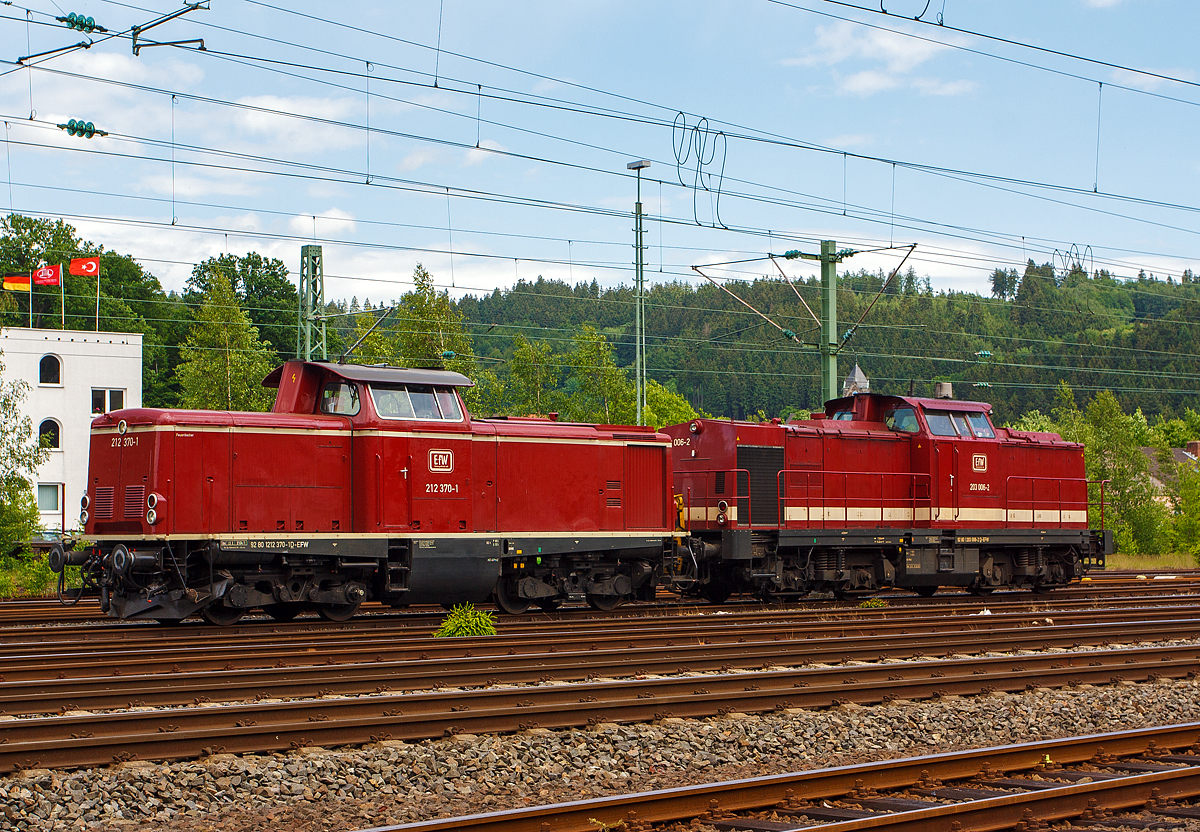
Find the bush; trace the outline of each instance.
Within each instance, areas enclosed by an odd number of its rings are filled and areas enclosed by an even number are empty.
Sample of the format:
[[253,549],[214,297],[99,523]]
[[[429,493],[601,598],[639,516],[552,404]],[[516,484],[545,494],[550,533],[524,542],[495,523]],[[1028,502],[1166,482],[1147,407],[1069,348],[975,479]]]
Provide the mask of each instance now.
[[440,627],[433,635],[438,638],[449,637],[462,637],[491,636],[497,634],[492,613],[475,609],[470,603],[454,606],[450,613],[443,621]]
[[23,596],[51,596],[55,591],[58,576],[50,570],[46,557],[40,554],[21,553],[14,556],[0,556],[0,597],[5,599]]
[[886,608],[888,604],[887,600],[882,598],[871,598],[862,601],[858,604],[858,608],[868,609],[879,608]]

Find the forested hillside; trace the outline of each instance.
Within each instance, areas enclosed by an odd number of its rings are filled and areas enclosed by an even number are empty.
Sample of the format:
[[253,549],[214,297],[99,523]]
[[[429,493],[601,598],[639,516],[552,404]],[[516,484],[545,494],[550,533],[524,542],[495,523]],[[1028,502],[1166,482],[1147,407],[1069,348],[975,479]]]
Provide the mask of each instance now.
[[[1032,409],[1048,412],[1061,381],[1083,396],[1110,389],[1126,412],[1140,408],[1148,419],[1179,417],[1196,404],[1200,337],[1200,286],[1188,272],[1179,283],[1144,274],[1127,283],[1076,267],[1066,272],[1030,262],[1023,273],[996,270],[992,296],[933,290],[912,270],[892,281],[847,344],[838,364],[843,377],[858,362],[878,392],[930,394],[934,380],[954,380],[956,395],[993,401],[1000,420],[1011,420]],[[100,328],[146,333],[145,402],[169,407],[181,402],[179,367],[214,275],[223,275],[270,363],[290,357],[294,350],[296,291],[284,263],[251,253],[198,263],[184,293],[166,292],[133,254],[112,253],[79,238],[69,224],[13,216],[0,220],[0,269],[11,274],[86,253],[102,255]],[[651,286],[647,303],[648,375],[701,410],[721,417],[774,416],[820,407],[817,359],[716,286],[669,282]],[[578,373],[578,340],[590,327],[605,336],[617,368],[633,364],[633,291],[628,287],[601,289],[597,282],[521,281],[509,289],[452,300],[438,289],[438,275],[431,275],[425,288],[440,300],[392,317],[380,332],[396,339],[437,325],[427,317],[451,317],[465,338],[454,352],[469,359],[463,369],[488,373],[501,385],[512,377],[517,352],[533,346],[542,384],[565,393]],[[804,340],[815,340],[816,325],[789,285],[774,278],[727,285],[738,295]],[[841,276],[838,301],[842,332],[850,328],[880,291],[885,275],[857,272]],[[365,316],[371,320],[383,305],[346,299],[330,301],[331,346],[340,351]],[[95,280],[66,277],[66,327],[90,329],[95,325]],[[36,287],[34,326],[61,327],[59,293],[52,287]],[[28,326],[28,295],[6,291],[0,298],[0,324]],[[442,363],[441,351],[421,357],[404,346],[373,358]],[[819,308],[816,281],[796,284],[812,308]],[[490,404],[505,408],[525,403],[496,396]]]

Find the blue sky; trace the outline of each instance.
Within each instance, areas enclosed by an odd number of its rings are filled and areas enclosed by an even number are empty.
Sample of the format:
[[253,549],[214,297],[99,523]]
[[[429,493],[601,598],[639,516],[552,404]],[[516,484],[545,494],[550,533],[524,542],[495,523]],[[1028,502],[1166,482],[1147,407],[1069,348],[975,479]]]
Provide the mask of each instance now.
[[[478,2],[472,0],[354,3],[219,0],[145,33],[156,41],[203,38],[207,52],[159,45],[132,56],[129,37],[90,36],[96,45],[15,69],[15,59],[83,39],[52,17],[79,11],[117,33],[183,7],[153,0],[24,1],[0,11],[0,104],[7,142],[0,208],[66,218],[88,239],[140,257],[168,288],[180,288],[194,263],[221,252],[259,251],[297,267],[300,245],[314,240],[325,246],[328,297],[391,298],[404,291],[415,263],[422,262],[457,295],[539,276],[617,283],[631,281],[633,178],[625,163],[649,158],[642,185],[650,280],[696,279],[689,266],[799,248],[811,251],[823,237],[860,250],[915,243],[914,266],[938,287],[988,292],[990,269],[1073,256],[1122,276],[1200,269],[1200,167],[1194,137],[1200,124],[1200,87],[986,40],[948,27],[984,33],[1194,82],[1200,78],[1193,43],[1200,7],[1170,0],[931,1],[883,0],[889,16],[818,0],[719,2]],[[108,137],[74,138],[53,126],[72,118],[93,121]],[[857,255],[844,268],[889,268],[900,256],[894,251]],[[769,273],[767,264],[718,272],[730,277]]]

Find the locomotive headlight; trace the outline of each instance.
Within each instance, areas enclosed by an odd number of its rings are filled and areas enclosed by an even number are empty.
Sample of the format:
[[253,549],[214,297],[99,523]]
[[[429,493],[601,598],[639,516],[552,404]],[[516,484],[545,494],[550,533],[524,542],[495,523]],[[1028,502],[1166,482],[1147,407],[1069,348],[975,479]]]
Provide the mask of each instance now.
[[728,504],[725,500],[718,501],[717,507],[719,512],[724,513],[728,511]]
[[159,505],[161,503],[165,502],[165,498],[155,492],[151,492],[146,499],[147,508],[152,509],[156,509]]
[[725,525],[727,522],[727,516],[723,513],[719,513],[717,516],[717,521],[718,525]]
[[88,521],[89,517],[89,512],[85,509],[81,511],[79,518],[81,525],[86,525]]
[[698,434],[702,432],[703,428],[702,424],[696,421],[694,421],[689,424],[689,431],[694,434]]
[[81,499],[81,509],[85,510],[89,508],[90,504],[90,500],[88,495],[85,492]]
[[147,524],[151,525],[155,525],[158,521],[158,514],[154,508],[150,508],[147,512],[145,517]]

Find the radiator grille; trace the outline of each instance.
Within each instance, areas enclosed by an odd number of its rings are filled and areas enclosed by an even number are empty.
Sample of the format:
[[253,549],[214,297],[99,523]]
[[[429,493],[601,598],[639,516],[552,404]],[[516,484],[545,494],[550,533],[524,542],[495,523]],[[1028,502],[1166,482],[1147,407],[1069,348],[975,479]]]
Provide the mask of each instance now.
[[94,504],[94,515],[96,519],[111,519],[113,515],[115,496],[115,487],[98,487],[95,489]]
[[124,509],[124,517],[128,519],[132,518],[134,519],[142,517],[146,489],[144,485],[137,485],[135,486],[127,486],[125,490]]
[[738,475],[738,494],[750,493],[750,500],[739,500],[739,522],[745,511],[750,523],[756,525],[777,525],[779,521],[778,488],[778,476],[784,465],[784,448],[778,447],[739,446],[737,453],[737,464],[739,469],[746,469]]
[[715,475],[714,493],[722,496],[725,492],[725,485],[726,473],[723,471],[718,471]]

